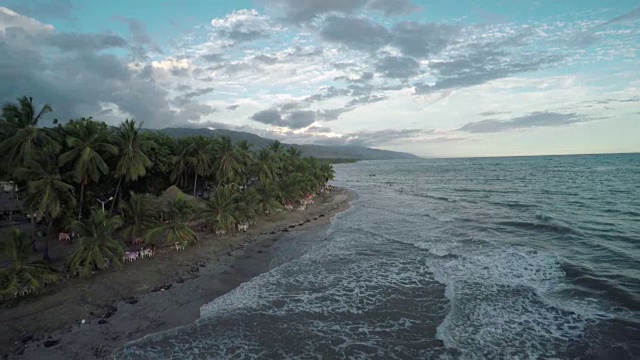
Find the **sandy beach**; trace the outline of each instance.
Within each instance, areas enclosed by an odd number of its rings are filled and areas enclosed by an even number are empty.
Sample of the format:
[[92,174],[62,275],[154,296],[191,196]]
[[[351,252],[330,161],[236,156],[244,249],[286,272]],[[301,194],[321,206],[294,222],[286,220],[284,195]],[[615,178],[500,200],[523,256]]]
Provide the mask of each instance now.
[[328,223],[335,214],[346,209],[354,194],[344,189],[337,188],[325,198],[321,197],[305,211],[282,213],[262,219],[246,233],[222,237],[200,232],[201,242],[180,253],[168,248],[161,249],[155,257],[125,264],[122,269],[100,273],[89,279],[72,279],[49,294],[26,300],[11,308],[2,307],[0,318],[3,359],[80,359],[103,358],[120,345],[153,333],[189,324],[199,318],[201,306],[230,291],[248,280],[269,270],[273,254],[272,249],[283,233],[302,230]]

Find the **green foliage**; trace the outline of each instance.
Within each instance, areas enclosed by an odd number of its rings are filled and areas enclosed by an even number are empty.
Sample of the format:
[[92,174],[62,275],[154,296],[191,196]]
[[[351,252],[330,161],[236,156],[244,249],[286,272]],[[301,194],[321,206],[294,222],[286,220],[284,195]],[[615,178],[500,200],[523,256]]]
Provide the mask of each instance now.
[[95,209],[91,211],[91,216],[85,221],[74,221],[70,227],[79,235],[78,245],[71,257],[69,261],[69,270],[75,276],[89,276],[96,270],[104,270],[109,267],[109,263],[113,266],[120,267],[124,251],[120,242],[114,239],[115,232],[123,223],[120,217],[109,217],[101,210]]
[[150,195],[144,194],[138,194],[131,192],[128,200],[119,204],[119,206],[123,212],[125,226],[122,234],[127,238],[143,236],[146,231],[147,230],[155,226],[157,222],[156,220],[158,213],[155,205]]
[[217,188],[214,194],[206,204],[206,208],[203,212],[204,218],[212,229],[225,231],[227,232],[232,230],[237,222],[239,215],[238,211],[239,207],[236,200],[238,199],[237,186],[233,185],[225,185]]
[[31,249],[31,243],[26,238],[25,233],[17,228],[12,228],[9,233],[9,237],[3,244],[3,253],[9,257],[11,263],[10,267],[0,270],[0,298],[6,298],[22,296],[33,293],[35,294],[39,292],[47,285],[59,281],[59,276],[49,266],[39,263],[28,263],[28,259]]
[[186,246],[199,240],[197,234],[189,227],[188,222],[192,220],[194,213],[193,207],[185,200],[180,193],[176,198],[168,204],[169,209],[166,214],[165,221],[147,232],[146,238],[151,239],[160,236],[164,236],[168,245],[172,246],[176,243]]

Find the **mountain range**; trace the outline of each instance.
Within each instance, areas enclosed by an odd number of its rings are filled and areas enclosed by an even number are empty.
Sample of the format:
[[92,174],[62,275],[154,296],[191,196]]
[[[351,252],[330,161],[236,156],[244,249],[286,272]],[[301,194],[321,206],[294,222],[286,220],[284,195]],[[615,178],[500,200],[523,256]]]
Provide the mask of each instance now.
[[[343,146],[305,145],[292,144],[282,143],[287,147],[294,146],[302,152],[304,156],[312,156],[317,158],[334,159],[375,160],[408,159],[416,159],[420,157],[407,153],[376,149],[360,146],[347,145]],[[229,136],[234,143],[245,140],[254,145],[254,149],[260,149],[268,146],[272,139],[267,139],[251,133],[221,129],[193,128],[166,128],[159,131],[171,137],[178,138],[201,135],[208,136]]]

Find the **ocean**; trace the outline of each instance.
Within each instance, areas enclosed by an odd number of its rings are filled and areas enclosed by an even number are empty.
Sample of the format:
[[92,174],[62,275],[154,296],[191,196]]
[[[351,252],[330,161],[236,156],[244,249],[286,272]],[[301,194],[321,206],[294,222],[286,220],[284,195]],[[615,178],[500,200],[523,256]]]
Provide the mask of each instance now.
[[640,355],[640,154],[372,161],[336,165],[336,185],[349,188],[358,194],[350,209],[336,216],[330,224],[306,232],[285,234],[270,271],[202,307],[198,322],[132,342],[116,352],[116,358],[221,358],[250,359],[254,358],[501,359],[577,358],[582,359],[638,359]]

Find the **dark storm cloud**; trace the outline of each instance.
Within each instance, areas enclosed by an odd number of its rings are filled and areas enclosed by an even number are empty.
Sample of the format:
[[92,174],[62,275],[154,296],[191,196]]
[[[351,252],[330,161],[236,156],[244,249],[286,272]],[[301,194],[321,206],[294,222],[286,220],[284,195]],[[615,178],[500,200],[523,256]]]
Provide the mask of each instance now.
[[371,20],[363,18],[332,16],[328,16],[322,29],[319,34],[324,40],[344,45],[352,49],[371,51],[377,50],[391,41],[391,34],[385,27]]
[[535,112],[530,114],[518,117],[514,117],[505,121],[490,119],[468,123],[457,130],[472,133],[491,133],[540,127],[551,127],[568,125],[593,120],[575,113],[566,114],[551,112]]
[[149,51],[152,51],[163,55],[163,52],[157,44],[155,44],[147,32],[146,27],[144,23],[136,19],[119,16],[113,16],[112,20],[125,24],[127,26],[131,36],[130,40],[132,53],[142,59],[146,59]]
[[270,109],[268,110],[264,110],[254,114],[251,117],[252,120],[265,124],[281,126],[280,125],[283,121],[282,117],[279,111],[274,109]]
[[420,72],[420,64],[415,60],[413,58],[400,56],[385,56],[376,63],[375,68],[378,73],[385,77],[392,78],[406,79],[418,75]]
[[[26,42],[20,39],[6,39],[0,42],[0,52],[5,55],[0,57],[0,100],[11,101],[20,96],[29,95],[37,101],[49,103],[54,111],[47,118],[57,118],[63,121],[72,118],[92,116],[101,116],[103,120],[113,123],[123,119],[112,117],[117,113],[111,112],[104,112],[105,106],[117,108],[127,116],[131,116],[140,121],[144,121],[146,127],[155,128],[176,125],[187,120],[197,121],[202,115],[216,110],[207,105],[192,101],[183,101],[183,105],[171,107],[168,90],[153,81],[153,70],[151,66],[146,66],[139,70],[130,67],[125,59],[111,54],[99,53],[106,46],[123,44],[121,40],[102,36],[67,34],[44,34],[39,37],[31,38]],[[79,51],[65,51],[59,54],[51,53],[41,45],[53,39],[51,45],[62,49]]]
[[460,32],[460,27],[443,24],[421,23],[410,21],[405,22],[401,22],[395,25],[392,30],[393,40],[392,44],[408,56],[419,57],[427,57],[438,54],[455,41]]

